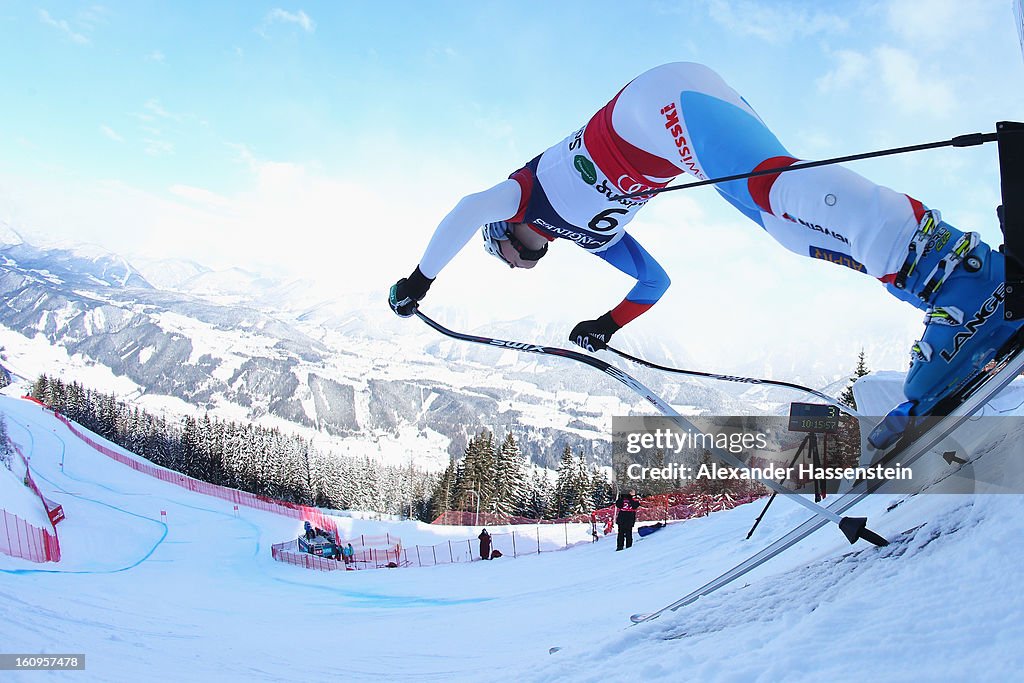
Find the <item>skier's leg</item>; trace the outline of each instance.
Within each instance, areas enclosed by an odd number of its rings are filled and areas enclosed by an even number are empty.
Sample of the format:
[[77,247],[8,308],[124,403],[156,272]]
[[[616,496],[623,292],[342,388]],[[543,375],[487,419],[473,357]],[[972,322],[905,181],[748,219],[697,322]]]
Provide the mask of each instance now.
[[[777,241],[796,253],[847,265],[879,279],[896,271],[903,254],[897,254],[909,241],[918,222],[912,201],[904,195],[879,186],[842,167],[832,166],[720,183],[715,187],[730,203],[768,231]],[[616,96],[612,116],[613,128],[623,141],[698,177],[711,178],[743,174],[762,169],[789,166],[797,161],[745,100],[714,71],[700,64],[680,62],[657,66],[634,79]]]
[[[987,364],[1022,325],[1004,321],[1003,309],[1005,267],[1003,254],[990,248],[974,233],[965,233],[942,221],[940,216],[912,198],[877,185],[840,166],[829,166],[751,179],[751,193],[762,207],[776,216],[796,217],[799,224],[833,232],[849,243],[852,257],[863,264],[868,273],[882,280],[893,295],[926,311],[924,336],[912,349],[912,363],[904,387],[904,395],[913,403],[912,414],[927,414],[939,400],[956,390]],[[774,222],[767,216],[766,228]]]
[[[937,219],[929,230],[927,208],[908,196],[876,184],[841,166],[833,165],[721,183],[716,188],[727,200],[791,251],[849,266],[884,281],[893,295],[927,311],[925,337],[913,348],[914,360],[903,391],[915,403],[914,414],[923,414],[992,359],[996,352],[1022,325],[1003,320],[1005,266],[1002,253]],[[736,175],[762,169],[788,166],[797,162],[745,101],[710,69],[690,64],[675,64],[653,69],[626,87],[619,97],[631,106],[615,106],[615,126],[627,140],[702,178]],[[653,125],[651,112],[660,112],[664,125]],[[668,97],[666,106],[651,106]],[[912,263],[911,272],[900,274]]]
[[[766,229],[776,240],[794,252],[843,264],[881,279],[898,266],[895,252],[908,242],[917,224],[913,203],[907,196],[877,185],[841,166],[826,166],[721,183],[715,186],[727,200]],[[684,91],[681,95],[682,110],[703,168],[711,177],[723,177],[771,168],[786,167],[798,162],[755,114],[706,93]]]
[[[830,166],[763,177],[760,186],[752,181],[754,196],[776,215],[796,216],[802,225],[832,226],[849,240],[852,256],[863,265],[868,273],[882,280],[893,295],[926,311],[924,337],[912,347],[912,363],[904,387],[904,395],[913,403],[912,414],[927,414],[939,400],[956,390],[987,364],[1022,325],[1005,321],[1003,313],[1005,266],[1003,254],[990,248],[974,233],[965,233],[942,221],[938,213],[929,210],[916,200],[874,184],[839,166]],[[768,216],[766,227],[774,222]]]
[[632,525],[625,528],[626,537],[625,538],[625,548],[631,548],[633,542],[632,529]]

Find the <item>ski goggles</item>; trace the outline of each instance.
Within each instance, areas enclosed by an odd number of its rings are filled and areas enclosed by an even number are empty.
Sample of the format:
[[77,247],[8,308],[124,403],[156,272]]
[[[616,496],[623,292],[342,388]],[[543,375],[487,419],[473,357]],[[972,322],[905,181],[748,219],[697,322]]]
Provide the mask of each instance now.
[[490,223],[483,226],[482,231],[485,249],[489,253],[511,267],[516,267],[501,252],[500,241],[508,241],[523,260],[530,261],[537,261],[546,254],[549,245],[545,243],[541,249],[529,249],[514,235],[513,224],[506,221]]

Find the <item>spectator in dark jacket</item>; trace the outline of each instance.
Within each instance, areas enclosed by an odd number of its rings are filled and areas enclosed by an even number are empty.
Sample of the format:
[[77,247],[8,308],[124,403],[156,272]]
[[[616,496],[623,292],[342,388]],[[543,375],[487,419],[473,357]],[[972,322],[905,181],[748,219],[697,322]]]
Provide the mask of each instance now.
[[617,510],[616,523],[618,527],[617,544],[616,551],[632,547],[632,531],[636,521],[636,513],[640,506],[640,502],[636,499],[634,490],[629,490],[628,492],[620,495],[615,504]]
[[306,539],[311,541],[315,536],[314,529],[309,521],[304,521],[304,527],[305,535]]
[[491,559],[491,546],[492,540],[490,535],[485,528],[478,537],[480,544],[480,555],[481,559]]

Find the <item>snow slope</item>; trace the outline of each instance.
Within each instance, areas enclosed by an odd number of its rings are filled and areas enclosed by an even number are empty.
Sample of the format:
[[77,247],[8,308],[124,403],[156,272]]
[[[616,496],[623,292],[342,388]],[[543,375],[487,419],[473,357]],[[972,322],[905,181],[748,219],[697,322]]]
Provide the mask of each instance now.
[[[617,554],[610,539],[541,555],[453,566],[320,574],[273,562],[269,545],[295,536],[301,523],[267,513],[230,510],[230,505],[145,477],[91,451],[36,404],[0,397],[11,437],[30,457],[42,492],[63,504],[68,517],[59,527],[64,560],[60,564],[34,565],[0,555],[0,641],[5,652],[86,653],[86,672],[46,674],[46,679],[105,681],[253,680],[582,681],[634,680],[767,681],[789,680],[1014,680],[1024,664],[1024,595],[1017,589],[1024,559],[1024,495],[876,495],[854,510],[894,542],[887,548],[850,546],[831,525],[722,592],[649,623],[630,627],[628,616],[665,605],[740,561],[805,518],[804,508],[778,500],[749,542],[743,538],[761,507],[759,503],[672,526]],[[983,456],[971,465],[976,474],[995,468],[1008,485],[1024,439],[1023,421],[1015,416],[1010,434],[956,434]],[[385,526],[411,544],[474,536],[478,530],[342,518],[343,533],[377,533]],[[1020,417],[1024,387],[1014,386],[1001,400],[1001,409]],[[38,680],[42,674],[8,675],[4,680]]]
[[25,475],[25,466],[17,453],[12,453],[11,458],[11,470],[0,463],[0,507],[30,524],[40,529],[50,530],[50,522],[42,503],[38,497],[23,482]]

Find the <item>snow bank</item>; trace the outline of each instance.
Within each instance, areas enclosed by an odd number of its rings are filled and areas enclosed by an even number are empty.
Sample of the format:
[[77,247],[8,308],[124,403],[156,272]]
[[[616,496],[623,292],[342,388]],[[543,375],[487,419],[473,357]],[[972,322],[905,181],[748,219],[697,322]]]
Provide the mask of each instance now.
[[0,509],[17,516],[28,523],[40,529],[51,530],[49,519],[40,500],[31,489],[24,484],[25,467],[16,453],[12,459],[12,471],[0,464]]

